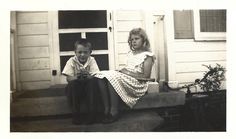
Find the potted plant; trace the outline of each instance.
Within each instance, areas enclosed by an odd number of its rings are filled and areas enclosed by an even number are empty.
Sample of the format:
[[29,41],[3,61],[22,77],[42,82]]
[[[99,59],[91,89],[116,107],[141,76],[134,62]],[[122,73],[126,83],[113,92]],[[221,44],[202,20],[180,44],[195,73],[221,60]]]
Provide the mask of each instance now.
[[215,68],[210,65],[202,65],[205,66],[209,70],[204,73],[204,77],[201,79],[197,79],[195,80],[195,84],[198,84],[203,91],[207,93],[215,92],[219,92],[221,85],[223,80],[225,80],[225,73],[226,71],[224,67],[217,63],[216,64]]

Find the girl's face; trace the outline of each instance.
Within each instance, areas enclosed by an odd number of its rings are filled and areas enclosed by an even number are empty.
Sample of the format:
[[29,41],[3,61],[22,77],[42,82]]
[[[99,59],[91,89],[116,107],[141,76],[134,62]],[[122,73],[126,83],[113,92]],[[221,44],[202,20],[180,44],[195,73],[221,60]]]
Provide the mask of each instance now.
[[80,45],[77,45],[75,52],[76,55],[80,63],[84,64],[84,62],[85,64],[87,60],[90,55],[90,49],[89,48],[79,44]]
[[140,35],[136,35],[132,34],[131,37],[131,44],[134,49],[137,50],[141,49],[143,46],[143,40]]

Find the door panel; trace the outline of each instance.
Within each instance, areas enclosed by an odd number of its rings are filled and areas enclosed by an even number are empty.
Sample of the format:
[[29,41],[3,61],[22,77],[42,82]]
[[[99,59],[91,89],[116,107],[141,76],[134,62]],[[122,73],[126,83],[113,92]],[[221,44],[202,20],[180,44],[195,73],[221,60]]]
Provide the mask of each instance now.
[[92,51],[93,49],[92,55],[96,60],[101,71],[102,70],[108,70],[110,66],[110,56],[108,55],[111,51],[112,46],[109,46],[109,41],[113,41],[111,33],[113,33],[109,29],[108,25],[113,25],[107,20],[109,15],[106,10],[87,10],[85,11],[59,11],[57,14],[57,34],[58,38],[55,40],[58,40],[58,55],[56,58],[58,62],[54,62],[55,64],[59,64],[59,66],[56,66],[58,71],[55,79],[53,84],[62,84],[66,83],[65,77],[61,73],[67,61],[70,57],[74,56],[74,45],[75,41],[82,38],[85,38],[92,43]]

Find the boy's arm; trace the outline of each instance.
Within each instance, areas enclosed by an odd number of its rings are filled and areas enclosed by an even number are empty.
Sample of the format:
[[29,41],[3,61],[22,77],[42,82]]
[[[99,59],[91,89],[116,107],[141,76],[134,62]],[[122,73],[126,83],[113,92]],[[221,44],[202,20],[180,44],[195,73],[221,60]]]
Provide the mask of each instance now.
[[100,71],[96,61],[94,58],[91,60],[90,67],[90,71],[88,71],[92,74],[97,72]]
[[70,82],[77,79],[77,76],[72,76],[66,75],[66,78],[67,82]]
[[67,83],[68,82],[72,81],[78,78],[76,77],[78,76],[75,76],[73,64],[73,60],[70,58],[66,63],[66,64],[62,72],[62,74],[66,76]]

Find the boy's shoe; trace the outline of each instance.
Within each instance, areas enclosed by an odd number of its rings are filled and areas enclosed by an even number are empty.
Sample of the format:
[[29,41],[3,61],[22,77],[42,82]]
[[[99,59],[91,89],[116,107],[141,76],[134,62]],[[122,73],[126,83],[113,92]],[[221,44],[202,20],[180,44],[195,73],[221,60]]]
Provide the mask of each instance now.
[[119,114],[114,115],[110,114],[109,114],[107,115],[106,115],[104,119],[103,118],[102,123],[107,124],[112,123],[116,121],[118,121],[119,117]]
[[91,124],[95,123],[95,117],[91,115],[85,115],[87,116],[83,115],[79,118],[77,117],[72,119],[72,123],[78,125],[84,125]]

